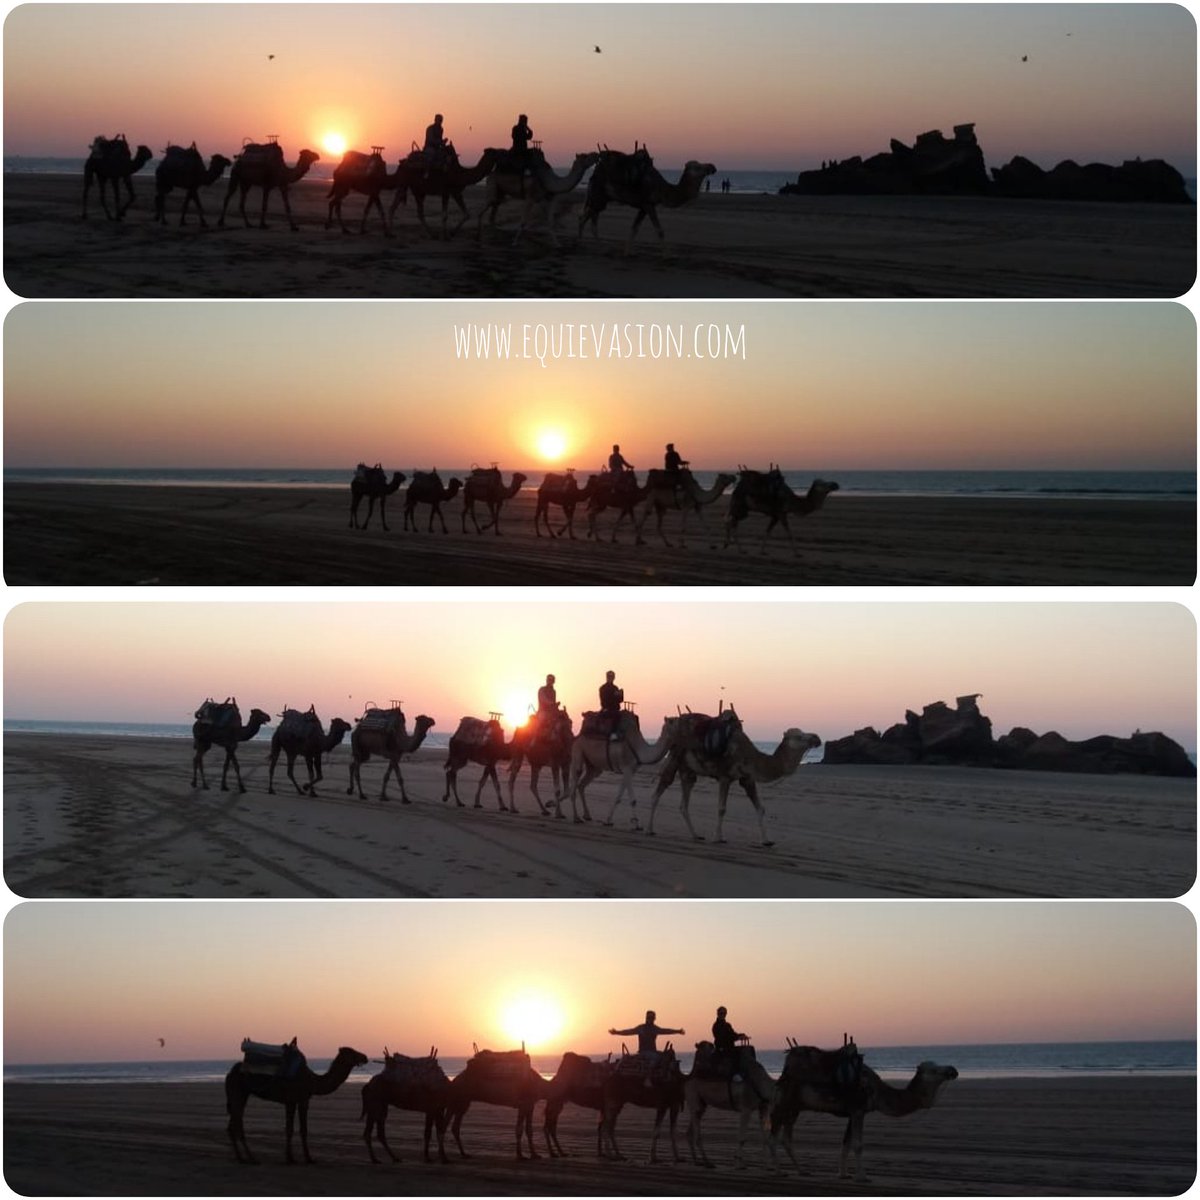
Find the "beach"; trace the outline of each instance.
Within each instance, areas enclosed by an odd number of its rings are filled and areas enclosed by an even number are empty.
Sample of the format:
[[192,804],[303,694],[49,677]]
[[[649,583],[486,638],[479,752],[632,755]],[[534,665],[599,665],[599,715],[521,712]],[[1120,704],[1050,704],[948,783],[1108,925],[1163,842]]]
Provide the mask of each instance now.
[[[659,248],[647,221],[629,255],[624,250],[633,210],[614,206],[600,218],[599,239],[577,237],[578,209],[567,207],[557,247],[537,228],[512,245],[521,212],[514,201],[500,208],[500,227],[476,239],[476,218],[485,204],[483,186],[467,190],[468,222],[452,240],[429,237],[418,223],[412,202],[398,211],[394,238],[384,237],[377,218],[364,235],[325,229],[328,183],[306,178],[289,189],[298,231],[290,231],[277,196],[273,198],[266,231],[244,227],[233,202],[225,230],[216,228],[227,186],[223,180],[201,193],[210,227],[178,226],[180,195],[170,195],[166,226],[153,222],[153,175],[135,175],[136,204],[121,223],[106,220],[93,193],[88,220],[81,220],[82,177],[12,172],[4,176],[4,274],[9,287],[24,298],[346,298],[439,297],[826,298],[1174,298],[1188,291],[1196,276],[1195,206],[1006,200],[992,197],[833,197],[703,193],[687,206],[661,211],[665,242]],[[355,195],[344,204],[347,222],[356,230],[365,200]],[[429,203],[427,221],[440,231],[438,203]],[[252,191],[247,211],[257,215],[260,193]]]
[[[462,532],[462,505],[458,498],[444,506],[448,533],[428,532],[429,507],[417,508],[418,532],[403,531],[403,491],[388,503],[389,533],[382,530],[377,513],[366,531],[349,528],[349,489],[7,483],[4,490],[4,577],[9,586],[58,585],[531,585],[600,586],[793,585],[1190,586],[1196,579],[1196,504],[1190,501],[832,496],[818,512],[792,519],[795,553],[779,528],[764,545],[766,518],[753,514],[740,525],[739,546],[724,548],[725,496],[689,519],[684,548],[680,548],[681,513],[665,514],[666,547],[649,518],[640,547],[627,520],[611,543],[616,513],[599,513],[596,540],[587,541],[585,507],[575,513],[576,540],[534,536],[535,492],[523,491],[503,507],[499,534]],[[553,509],[553,526],[562,527],[561,510]]]
[[[539,1104],[533,1120],[538,1161],[516,1162],[513,1147],[514,1109],[474,1105],[463,1121],[464,1162],[447,1133],[448,1165],[421,1160],[421,1114],[390,1110],[388,1140],[403,1162],[371,1164],[361,1138],[360,1085],[368,1076],[357,1074],[336,1093],[312,1100],[309,1143],[316,1165],[285,1165],[282,1107],[251,1099],[245,1129],[259,1166],[237,1165],[226,1137],[223,1089],[220,1084],[63,1085],[6,1083],[4,1090],[4,1173],[8,1186],[22,1195],[511,1195],[730,1195],[863,1194],[864,1187],[836,1176],[843,1122],[821,1114],[805,1114],[796,1125],[795,1145],[801,1169],[774,1173],[753,1133],[747,1144],[745,1170],[732,1166],[738,1120],[732,1113],[710,1109],[703,1121],[704,1145],[715,1166],[707,1171],[688,1162],[686,1113],[678,1121],[679,1164],[672,1163],[669,1137],[660,1139],[658,1165],[648,1164],[652,1110],[625,1108],[616,1125],[625,1162],[595,1158],[595,1113],[569,1105],[563,1111],[558,1134],[568,1158],[546,1157]],[[1061,1079],[959,1079],[946,1088],[934,1108],[897,1121],[874,1114],[865,1121],[864,1152],[869,1194],[963,1195],[1172,1195],[1186,1191],[1196,1174],[1196,1078],[1073,1077]]]
[[[1094,776],[939,767],[803,766],[790,778],[761,788],[769,847],[761,846],[752,807],[736,788],[731,794],[723,844],[715,844],[716,792],[712,781],[699,781],[690,803],[693,826],[704,841],[691,841],[680,813],[677,786],[666,791],[647,835],[656,769],[647,766],[635,778],[640,830],[631,829],[631,809],[623,802],[608,828],[618,776],[604,774],[587,789],[592,823],[573,823],[566,801],[563,821],[539,816],[525,768],[514,792],[518,813],[500,812],[490,787],[479,810],[471,807],[482,768],[466,766],[457,781],[464,808],[443,800],[445,751],[421,749],[401,767],[411,804],[402,806],[394,780],[386,803],[378,799],[384,766],[374,760],[362,768],[364,799],[347,795],[349,750],[345,742],[329,755],[317,798],[297,795],[280,760],[274,797],[267,792],[269,738],[265,732],[238,751],[247,793],[220,792],[220,752],[205,759],[211,790],[191,790],[191,744],[185,739],[6,733],[4,749],[4,877],[11,890],[25,898],[74,897],[241,898],[507,898],[1177,897],[1194,882],[1196,846],[1196,781],[1134,776]],[[460,714],[434,714],[440,729],[452,731]],[[554,792],[545,772],[540,789],[547,802]]]

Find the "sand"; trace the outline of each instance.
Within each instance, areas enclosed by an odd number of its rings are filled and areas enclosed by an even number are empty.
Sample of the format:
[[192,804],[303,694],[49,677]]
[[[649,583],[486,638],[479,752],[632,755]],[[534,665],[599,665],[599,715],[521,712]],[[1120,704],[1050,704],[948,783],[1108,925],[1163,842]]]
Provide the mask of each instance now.
[[[464,808],[442,802],[444,751],[422,749],[402,766],[411,805],[377,799],[384,767],[374,761],[363,766],[364,801],[347,795],[349,749],[345,743],[331,754],[318,798],[298,796],[279,767],[274,797],[267,793],[267,733],[242,746],[238,757],[248,792],[220,792],[218,751],[207,759],[211,791],[191,790],[191,749],[188,740],[8,733],[4,746],[4,877],[21,897],[347,897],[519,898],[674,897],[1176,897],[1195,879],[1196,784],[1193,780],[919,767],[803,767],[791,778],[762,788],[771,848],[760,846],[750,804],[735,791],[726,819],[726,844],[715,844],[715,783],[699,782],[690,805],[693,823],[705,842],[692,842],[680,817],[678,789],[668,790],[656,813],[654,837],[632,830],[627,803],[607,828],[618,777],[604,775],[589,788],[590,824],[539,817],[524,771],[516,790],[517,814],[499,812],[490,790],[479,810],[470,807],[482,769],[469,765],[458,777]],[[638,818],[646,826],[655,773],[650,766],[637,776]],[[439,724],[452,729],[457,715],[442,714]]]
[[[704,1140],[714,1169],[672,1163],[669,1140],[660,1141],[660,1165],[647,1163],[652,1111],[626,1108],[617,1125],[624,1162],[595,1159],[594,1113],[567,1105],[558,1130],[567,1158],[545,1157],[540,1105],[535,1114],[536,1162],[517,1163],[513,1147],[514,1110],[478,1105],[469,1110],[461,1130],[470,1159],[464,1162],[448,1139],[449,1165],[420,1160],[421,1115],[391,1110],[388,1141],[404,1161],[372,1165],[361,1139],[359,1083],[367,1077],[356,1075],[336,1093],[312,1101],[309,1144],[317,1165],[288,1167],[283,1160],[283,1110],[251,1099],[246,1116],[247,1137],[260,1165],[237,1165],[226,1137],[221,1084],[4,1085],[4,1174],[9,1187],[24,1195],[387,1195],[781,1195],[814,1194],[1171,1195],[1186,1190],[1196,1173],[1196,1083],[1194,1078],[958,1080],[944,1090],[935,1108],[898,1121],[872,1115],[865,1124],[864,1159],[871,1179],[865,1187],[837,1179],[842,1121],[816,1114],[802,1116],[794,1135],[802,1170],[773,1174],[758,1142],[748,1142],[746,1169],[732,1167],[737,1121],[732,1113],[710,1110],[704,1118]],[[677,1126],[679,1151],[688,1160],[685,1114]]]
[[[601,216],[599,241],[574,237],[577,221],[568,215],[559,249],[537,235],[511,246],[519,214],[513,203],[500,211],[503,227],[476,242],[474,217],[484,205],[482,186],[467,192],[472,219],[452,241],[435,240],[421,230],[412,205],[399,211],[395,237],[385,239],[377,223],[363,236],[325,229],[327,184],[304,179],[290,191],[300,230],[290,231],[276,197],[268,230],[245,229],[232,206],[226,230],[215,229],[226,187],[220,182],[204,194],[211,228],[178,227],[179,197],[170,196],[168,225],[153,223],[153,180],[147,173],[134,178],[139,202],[120,223],[106,221],[94,197],[88,221],[81,221],[82,178],[72,176],[9,174],[4,177],[4,274],[10,289],[26,298],[161,297],[628,297],[647,298],[924,297],[1085,298],[1178,297],[1188,290],[1196,276],[1196,207],[1076,203],[937,197],[809,197],[701,194],[691,206],[662,212],[666,241],[660,251],[645,228],[630,255],[623,250],[633,211],[613,208]],[[359,196],[345,202],[346,219],[356,229],[363,201]]]
[[1196,505],[1175,501],[875,498],[834,495],[819,512],[793,521],[799,553],[793,552],[778,529],[763,549],[766,518],[753,514],[742,524],[742,548],[723,549],[725,498],[690,520],[685,549],[680,547],[680,513],[667,514],[664,526],[670,548],[655,534],[653,517],[645,527],[646,546],[638,547],[627,521],[612,545],[613,511],[598,515],[599,541],[586,541],[586,512],[576,511],[577,541],[533,535],[534,493],[523,492],[503,509],[500,534],[463,532],[459,499],[446,506],[447,534],[427,531],[429,509],[420,508],[420,532],[404,532],[402,492],[391,498],[388,533],[375,517],[368,531],[348,528],[349,489],[179,487],[39,483],[4,486],[4,578],[10,585],[432,585],[1191,585],[1196,579]]

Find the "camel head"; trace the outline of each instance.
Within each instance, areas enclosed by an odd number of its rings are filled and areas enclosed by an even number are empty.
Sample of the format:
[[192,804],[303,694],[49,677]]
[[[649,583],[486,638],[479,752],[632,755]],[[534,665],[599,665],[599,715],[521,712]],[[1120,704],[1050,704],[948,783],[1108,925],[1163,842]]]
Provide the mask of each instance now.
[[340,718],[335,718],[331,720],[330,729],[330,735],[342,736],[352,731],[353,727],[350,723]]
[[916,1094],[920,1107],[929,1108],[935,1103],[938,1091],[942,1085],[957,1078],[959,1073],[953,1066],[942,1066],[927,1060],[919,1063],[914,1077],[909,1086],[910,1090]]
[[426,715],[420,715],[416,718],[415,725],[416,731],[424,737],[428,730],[434,726],[436,722],[433,718]]
[[320,156],[317,152],[307,149],[302,149],[299,155],[298,162],[298,166],[302,166],[305,171],[314,163],[320,160]]
[[270,723],[271,719],[271,715],[258,708],[252,708],[247,724],[265,725]]
[[819,735],[805,732],[797,728],[790,728],[783,734],[783,743],[794,753],[798,753],[801,757],[810,750],[818,748],[822,744],[822,740]]
[[717,172],[715,165],[710,163],[702,163],[695,160],[689,160],[684,167],[681,183],[686,183],[688,187],[698,191],[704,179]]
[[829,493],[839,490],[839,483],[820,479],[815,479],[810,486],[808,493],[809,498],[818,502],[823,500]]
[[370,1061],[368,1056],[350,1047],[340,1047],[330,1067],[340,1065],[351,1071],[359,1066],[365,1065]]

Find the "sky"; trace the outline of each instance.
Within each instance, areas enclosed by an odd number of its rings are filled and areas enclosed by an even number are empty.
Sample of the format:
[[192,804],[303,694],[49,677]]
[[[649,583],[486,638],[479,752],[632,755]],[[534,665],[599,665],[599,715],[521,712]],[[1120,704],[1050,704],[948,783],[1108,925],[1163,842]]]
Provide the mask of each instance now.
[[[641,303],[319,303],[23,304],[10,311],[4,327],[4,450],[6,467],[345,467],[364,461],[403,471],[498,462],[503,469],[598,468],[615,441],[639,468],[657,463],[670,440],[699,469],[771,464],[825,474],[848,469],[1196,468],[1196,328],[1190,311],[1174,303],[852,303],[820,305],[704,302]],[[496,360],[496,330],[524,357]],[[561,438],[557,455],[542,451],[547,433]]]
[[204,698],[236,696],[243,710],[315,706],[323,720],[357,718],[367,701],[403,700],[407,713],[434,716],[436,732],[450,734],[462,715],[524,714],[548,672],[556,674],[558,697],[574,717],[598,704],[597,691],[609,668],[637,708],[648,739],[681,707],[714,713],[722,701],[735,707],[752,736],[770,742],[794,726],[830,739],[869,725],[881,731],[930,703],[976,692],[997,737],[1017,725],[1072,738],[1160,730],[1192,751],[1196,745],[1196,626],[1183,605],[1138,603],[804,602],[762,601],[701,603],[679,600],[491,599],[484,609],[469,588],[463,594],[432,602],[110,603],[22,603],[10,611],[4,627],[4,714],[6,718],[188,723]]
[[[473,1042],[499,1050],[519,1042],[510,1005],[521,996],[543,1013],[524,1027],[529,1050],[548,1054],[620,1051],[608,1028],[630,1028],[652,1007],[661,1025],[684,1029],[689,1040],[706,1036],[718,1003],[761,1048],[782,1048],[788,1035],[806,1044],[836,1046],[848,1029],[868,1055],[872,1046],[997,1042],[1184,1039],[1196,1036],[1196,929],[1186,907],[1165,903],[802,903],[492,902],[140,902],[22,903],[10,911],[4,925],[4,1056],[8,1063],[237,1057],[242,1037],[279,1043],[295,1036],[309,1055],[330,1057],[343,1044],[378,1058],[384,1045],[407,1054],[470,1055]],[[280,986],[231,986],[231,968],[240,979],[277,980]]]
[[726,170],[759,167],[800,170],[830,159],[884,151],[893,136],[910,145],[920,132],[974,122],[989,166],[1021,154],[1048,168],[1063,159],[1117,163],[1130,158],[1165,158],[1188,176],[1195,175],[1196,43],[1193,19],[1182,6],[1163,4],[1024,4],[352,5],[34,4],[14,8],[4,27],[5,154],[82,156],[94,135],[121,133],[158,151],[170,141],[230,155],[244,142],[276,134],[293,156],[303,145],[320,150],[331,133],[364,150],[377,143],[399,158],[440,110],[463,159],[474,160],[487,145],[505,144],[518,113],[525,113],[553,163],[600,143],[625,149],[642,140],[663,166],[700,158]]

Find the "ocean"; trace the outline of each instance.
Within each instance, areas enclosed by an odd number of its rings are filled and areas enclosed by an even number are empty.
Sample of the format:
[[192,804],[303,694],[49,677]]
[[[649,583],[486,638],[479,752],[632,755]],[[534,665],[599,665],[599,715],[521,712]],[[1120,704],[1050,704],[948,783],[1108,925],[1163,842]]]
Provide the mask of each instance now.
[[[817,477],[838,481],[840,496],[908,496],[917,497],[1168,500],[1196,500],[1196,471],[1188,470],[848,470],[784,466],[784,472],[792,486],[800,490]],[[312,488],[346,491],[353,472],[353,464],[340,468],[113,468],[5,467],[5,483],[98,483],[124,485]],[[535,491],[549,467],[502,464],[505,474],[516,469],[529,475],[525,491]],[[710,487],[719,471],[736,474],[737,466],[695,468],[694,473],[702,487]],[[437,465],[443,479],[467,476],[471,467]],[[384,463],[389,471],[398,469],[411,476],[412,469],[428,469],[432,464]],[[581,478],[601,467],[574,464]]]
[[[889,1081],[909,1078],[919,1061],[930,1060],[957,1068],[962,1078],[1062,1078],[1070,1076],[1133,1075],[1195,1075],[1197,1058],[1195,1040],[936,1045],[880,1047],[859,1046],[870,1066]],[[110,1063],[4,1064],[3,1083],[31,1082],[56,1084],[169,1083],[220,1082],[237,1056],[214,1060],[179,1060],[161,1059]],[[758,1059],[772,1076],[780,1074],[787,1048],[757,1051]],[[532,1055],[533,1067],[548,1078],[554,1074],[561,1055]],[[464,1068],[466,1057],[439,1056],[440,1065],[452,1077]],[[684,1070],[691,1070],[691,1045],[676,1047]],[[364,1079],[379,1071],[378,1059],[354,1074]],[[318,1072],[326,1069],[329,1061],[310,1056],[309,1065]],[[592,1058],[603,1058],[608,1050],[592,1053]],[[424,1047],[413,1047],[411,1053],[424,1053]]]
[[[794,183],[799,171],[818,168],[819,162],[815,162],[788,169],[759,168],[738,170],[719,170],[712,179],[711,194],[719,194],[721,179],[729,179],[732,194],[777,194],[782,185]],[[58,174],[82,175],[85,156],[67,157],[14,156],[3,157],[3,169],[5,173]],[[307,177],[319,181],[329,181],[337,162],[327,157],[311,166]],[[1189,196],[1195,201],[1197,194],[1197,182],[1195,178],[1184,178]],[[159,160],[152,158],[141,171],[140,176],[151,177]],[[682,167],[661,167],[663,174],[669,179],[676,179]],[[570,162],[552,166],[557,173],[565,174],[570,168]]]

